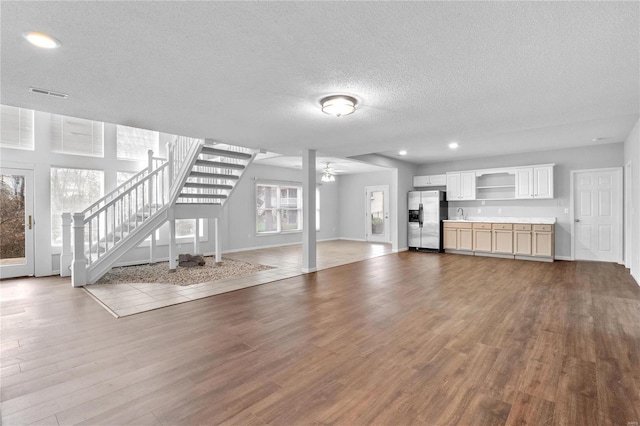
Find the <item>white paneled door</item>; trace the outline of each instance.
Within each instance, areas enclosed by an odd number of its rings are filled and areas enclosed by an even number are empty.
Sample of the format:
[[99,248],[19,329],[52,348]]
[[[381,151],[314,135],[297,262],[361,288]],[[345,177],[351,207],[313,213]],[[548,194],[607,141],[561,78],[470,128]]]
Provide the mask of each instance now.
[[574,259],[579,260],[584,260],[614,262],[621,262],[622,234],[622,172],[621,168],[578,171],[572,171],[573,205],[574,212],[573,233]]

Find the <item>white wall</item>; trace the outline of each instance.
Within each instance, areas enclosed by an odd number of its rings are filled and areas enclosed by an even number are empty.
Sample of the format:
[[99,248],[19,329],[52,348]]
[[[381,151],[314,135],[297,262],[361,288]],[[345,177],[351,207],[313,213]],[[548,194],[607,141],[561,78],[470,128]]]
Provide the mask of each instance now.
[[625,230],[625,238],[630,238],[631,244],[631,264],[626,266],[630,267],[631,274],[640,286],[640,128],[640,119],[635,125],[626,139],[624,143],[624,164],[631,163],[632,171],[632,179],[631,183],[632,197],[631,230]]
[[[486,201],[466,201],[449,202],[449,216],[453,217],[457,208],[462,206],[466,216],[485,217],[503,216],[526,217],[557,217],[555,237],[556,258],[569,259],[571,255],[571,226],[569,213],[565,213],[565,209],[569,209],[571,205],[570,194],[570,171],[575,170],[614,167],[622,167],[624,160],[624,147],[622,143],[595,146],[492,157],[465,160],[418,166],[417,175],[437,174],[454,171],[507,167],[540,164],[555,163],[554,176],[554,200],[530,200]],[[502,209],[502,213],[498,213],[498,209]]]

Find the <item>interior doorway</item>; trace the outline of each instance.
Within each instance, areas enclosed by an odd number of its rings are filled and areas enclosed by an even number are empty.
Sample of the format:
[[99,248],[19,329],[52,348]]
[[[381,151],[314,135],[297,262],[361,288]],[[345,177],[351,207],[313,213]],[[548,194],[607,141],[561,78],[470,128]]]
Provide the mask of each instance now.
[[390,242],[389,217],[389,185],[382,185],[380,186],[369,186],[365,187],[365,240],[371,242]]
[[34,228],[35,224],[33,216],[33,171],[20,169],[0,168],[0,278],[7,278],[34,275]]
[[614,262],[622,263],[622,168],[610,168],[604,169],[571,171],[571,190],[573,202],[572,241],[573,259],[578,260],[584,260]]

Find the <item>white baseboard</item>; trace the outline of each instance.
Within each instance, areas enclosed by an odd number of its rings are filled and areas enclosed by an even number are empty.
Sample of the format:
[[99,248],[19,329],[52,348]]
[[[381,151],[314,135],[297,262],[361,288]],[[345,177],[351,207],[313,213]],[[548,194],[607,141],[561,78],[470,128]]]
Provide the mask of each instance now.
[[636,285],[637,283],[640,287],[640,277],[636,276],[632,271],[631,274],[630,274],[632,278],[636,281]]
[[310,269],[305,268],[301,268],[302,273],[310,273],[317,272],[317,268],[308,268]]
[[366,242],[366,239],[347,238],[341,237],[339,238],[340,240],[351,241]]
[[557,260],[570,261],[572,261],[575,260],[570,257],[572,256],[564,256],[556,255],[554,258]]
[[398,253],[401,252],[408,251],[408,247],[404,247],[402,248],[396,249],[392,249],[393,254],[394,253]]

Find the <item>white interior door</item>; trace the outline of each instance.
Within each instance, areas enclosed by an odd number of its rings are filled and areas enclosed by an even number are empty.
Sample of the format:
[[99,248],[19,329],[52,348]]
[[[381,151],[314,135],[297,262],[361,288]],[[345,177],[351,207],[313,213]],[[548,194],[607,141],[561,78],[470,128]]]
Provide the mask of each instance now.
[[33,217],[33,170],[0,168],[0,278],[7,278],[34,275],[34,250],[33,239],[35,223]]
[[615,262],[621,262],[622,240],[622,173],[620,168],[578,171],[572,171],[573,206],[574,218],[572,236],[573,234],[574,258],[578,260],[585,260]]
[[365,236],[367,241],[378,242],[390,242],[389,221],[389,185],[382,186],[369,186],[365,187]]

